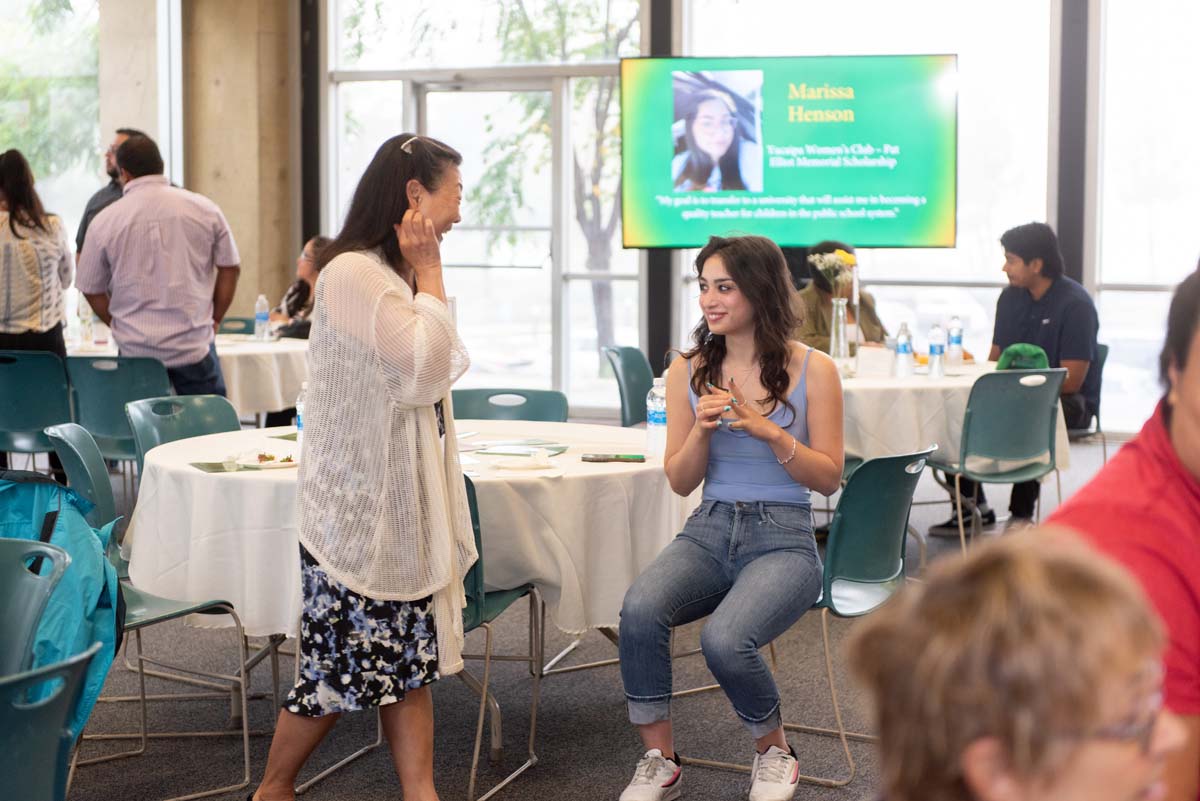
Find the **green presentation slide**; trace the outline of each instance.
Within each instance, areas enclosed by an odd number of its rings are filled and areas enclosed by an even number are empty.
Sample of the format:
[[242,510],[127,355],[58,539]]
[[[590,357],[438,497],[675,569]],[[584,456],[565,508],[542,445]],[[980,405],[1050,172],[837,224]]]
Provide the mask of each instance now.
[[700,247],[713,235],[761,234],[784,246],[806,246],[825,239],[841,240],[858,247],[954,247],[956,235],[957,56],[950,55],[749,58],[635,58],[621,61],[623,239],[625,248]]

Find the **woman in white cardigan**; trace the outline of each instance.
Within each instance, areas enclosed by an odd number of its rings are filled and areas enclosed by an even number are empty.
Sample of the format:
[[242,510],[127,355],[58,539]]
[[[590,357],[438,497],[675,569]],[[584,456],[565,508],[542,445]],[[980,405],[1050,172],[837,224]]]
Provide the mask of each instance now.
[[342,712],[378,707],[406,801],[434,801],[432,682],[462,669],[463,575],[477,558],[455,438],[448,390],[470,363],[446,307],[439,242],[459,217],[461,197],[460,155],[445,144],[423,136],[401,135],[383,143],[356,188],[342,232],[319,255],[324,264],[316,288],[316,314],[310,338],[308,391],[300,471],[300,530],[303,601],[299,650],[299,679],[281,709],[262,785],[249,797],[258,801],[292,800],[297,773]]

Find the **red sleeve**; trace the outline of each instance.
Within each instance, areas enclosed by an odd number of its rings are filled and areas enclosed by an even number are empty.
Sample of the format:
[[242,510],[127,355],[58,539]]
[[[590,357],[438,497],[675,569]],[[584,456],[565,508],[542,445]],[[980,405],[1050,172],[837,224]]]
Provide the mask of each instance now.
[[1166,626],[1169,640],[1165,658],[1165,695],[1167,706],[1178,715],[1200,715],[1200,555],[1196,548],[1196,534],[1160,513],[1130,515],[1130,509],[1115,510],[1100,503],[1065,509],[1066,514],[1055,515],[1053,521],[1077,530],[1094,546],[1129,570],[1140,583]]

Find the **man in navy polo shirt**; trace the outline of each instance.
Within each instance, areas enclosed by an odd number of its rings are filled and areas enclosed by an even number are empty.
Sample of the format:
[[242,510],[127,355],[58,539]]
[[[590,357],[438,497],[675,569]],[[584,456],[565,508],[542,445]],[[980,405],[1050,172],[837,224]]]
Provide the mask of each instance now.
[[[1063,274],[1063,259],[1055,233],[1047,224],[1034,222],[1016,227],[1004,233],[1000,240],[1005,252],[1004,270],[1010,283],[998,298],[993,340],[988,360],[996,361],[1006,346],[1019,342],[1039,345],[1046,353],[1051,368],[1065,367],[1068,372],[1061,389],[1062,411],[1067,428],[1087,428],[1099,405],[1100,371],[1090,369],[1097,359],[1098,316],[1092,299],[1080,284]],[[1010,503],[1010,525],[1031,522],[1041,486],[1036,480],[1013,485]],[[987,508],[985,492],[980,485],[977,497],[984,525],[995,524],[995,512]],[[958,535],[957,517],[952,516],[950,520],[931,528],[931,533]],[[975,482],[963,478],[961,484],[964,502],[974,496]]]

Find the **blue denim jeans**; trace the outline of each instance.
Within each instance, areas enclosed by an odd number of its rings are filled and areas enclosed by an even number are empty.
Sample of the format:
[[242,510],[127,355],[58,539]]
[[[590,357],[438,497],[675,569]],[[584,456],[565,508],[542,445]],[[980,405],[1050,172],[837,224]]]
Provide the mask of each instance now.
[[701,648],[709,668],[753,737],[762,737],[781,726],[780,700],[776,684],[758,650],[787,630],[815,603],[821,593],[822,565],[812,533],[810,505],[752,502],[729,503],[709,500],[697,507],[679,534],[633,584],[625,596],[620,623],[620,663],[631,723],[642,725],[669,719],[672,684],[670,628],[708,617],[701,634]]
[[220,363],[216,353],[215,344],[210,344],[210,350],[202,360],[194,364],[171,368],[167,368],[168,376],[176,395],[189,395],[212,394],[226,396],[226,388]]

